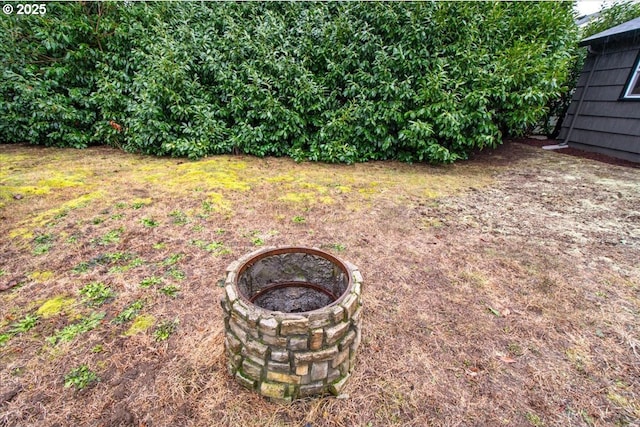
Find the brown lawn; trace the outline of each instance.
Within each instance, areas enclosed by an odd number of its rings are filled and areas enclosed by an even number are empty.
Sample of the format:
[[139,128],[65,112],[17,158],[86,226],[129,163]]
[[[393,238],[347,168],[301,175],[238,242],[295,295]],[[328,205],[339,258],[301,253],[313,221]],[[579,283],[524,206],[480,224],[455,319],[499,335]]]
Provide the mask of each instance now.
[[[636,426],[640,417],[640,170],[550,151],[511,141],[497,150],[454,165],[438,167],[382,161],[355,165],[297,164],[287,159],[222,156],[197,161],[136,156],[106,147],[80,151],[9,145],[0,146],[0,426],[525,426]],[[226,370],[219,282],[228,263],[259,246],[302,245],[320,247],[358,266],[365,279],[363,337],[355,370],[342,395],[300,400],[288,405],[268,401],[237,384]]]

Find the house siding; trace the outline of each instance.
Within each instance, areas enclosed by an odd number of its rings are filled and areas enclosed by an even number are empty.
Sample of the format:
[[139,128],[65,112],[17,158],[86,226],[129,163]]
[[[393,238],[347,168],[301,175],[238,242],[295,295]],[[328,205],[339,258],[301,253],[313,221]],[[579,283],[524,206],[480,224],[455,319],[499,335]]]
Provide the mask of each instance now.
[[[621,96],[637,61],[640,50],[640,41],[637,37],[631,40],[609,44],[598,44],[591,46],[596,53],[590,54],[587,58],[558,138],[573,147],[602,153],[640,163],[640,102],[636,101],[621,100]],[[585,92],[585,86],[591,73],[591,77]],[[576,110],[581,109],[576,117]]]

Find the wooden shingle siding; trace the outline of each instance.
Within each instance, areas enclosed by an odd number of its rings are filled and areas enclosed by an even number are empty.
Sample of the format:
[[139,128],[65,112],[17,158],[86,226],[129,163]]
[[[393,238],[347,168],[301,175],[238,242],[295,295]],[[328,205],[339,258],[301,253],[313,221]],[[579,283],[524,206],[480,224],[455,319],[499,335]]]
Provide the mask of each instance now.
[[[637,48],[631,49],[628,47],[620,49],[605,49],[602,54],[599,55],[599,58],[596,71],[602,70],[604,71],[630,68],[634,65],[636,57],[638,51]],[[588,61],[585,62],[583,72],[589,72],[595,60],[595,56],[590,56]]]
[[[636,137],[628,135],[617,135],[614,139],[610,133],[602,132],[597,132],[585,130],[574,130],[576,135],[576,139],[587,145],[591,145],[623,151],[627,151],[630,144],[633,144],[637,139]],[[636,154],[640,156],[640,152]]]
[[640,162],[640,101],[621,100],[624,89],[637,62],[640,49],[640,40],[635,39],[592,45],[591,52],[586,60],[569,108],[563,122],[559,138],[573,147],[599,152],[629,160]]
[[640,153],[626,150],[633,144],[635,137],[626,136],[622,136],[612,139],[611,134],[591,132],[589,131],[574,130],[577,139],[585,143],[574,142],[569,145],[572,147],[600,153],[619,158],[635,162],[640,162]]
[[584,130],[621,135],[640,135],[640,121],[636,119],[623,118],[619,117],[614,118],[612,117],[586,116],[584,114],[578,117],[574,131],[579,128]]
[[582,141],[588,145],[597,145],[606,148],[618,150],[627,151],[628,145],[633,143],[636,138],[628,135],[618,135],[614,138],[610,133],[585,130],[574,130],[577,139]]
[[[608,70],[602,70],[594,71],[590,85],[591,86],[616,86],[620,87],[625,85],[629,76],[629,68],[620,68]],[[582,73],[578,85],[579,87],[583,87],[588,76],[588,74]]]
[[[589,101],[602,103],[604,102],[619,101],[624,85],[598,86],[594,86],[596,87],[590,85],[587,92],[584,96],[584,102]],[[579,100],[582,95],[583,88],[577,88],[573,98],[578,97]]]
[[[633,109],[629,109],[626,102],[621,102],[617,101],[606,102],[598,101],[584,101],[581,108],[581,115],[588,116],[610,117],[614,118],[623,117],[634,119],[640,119],[640,105]],[[574,115],[577,108],[577,103],[572,103],[568,110],[568,115]]]

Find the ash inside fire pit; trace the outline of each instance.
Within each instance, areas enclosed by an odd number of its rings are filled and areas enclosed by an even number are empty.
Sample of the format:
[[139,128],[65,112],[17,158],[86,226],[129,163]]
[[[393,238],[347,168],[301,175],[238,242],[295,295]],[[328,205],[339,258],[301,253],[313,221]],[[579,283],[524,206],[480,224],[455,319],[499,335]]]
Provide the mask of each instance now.
[[238,288],[241,294],[252,303],[267,310],[294,313],[313,311],[329,305],[336,301],[346,290],[348,282],[348,277],[340,266],[321,256],[307,253],[294,252],[274,255],[259,259],[242,271],[238,279]]
[[289,313],[297,313],[315,310],[328,305],[338,299],[332,294],[321,287],[312,283],[304,282],[285,282],[269,286],[253,296],[249,301],[263,308],[273,311],[279,311]]

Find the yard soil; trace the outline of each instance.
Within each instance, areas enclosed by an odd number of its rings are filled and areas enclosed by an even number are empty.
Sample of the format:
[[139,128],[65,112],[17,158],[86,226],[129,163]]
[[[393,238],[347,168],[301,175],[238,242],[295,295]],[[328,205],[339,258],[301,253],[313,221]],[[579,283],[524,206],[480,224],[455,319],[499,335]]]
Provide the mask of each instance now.
[[[295,162],[285,159],[222,156],[198,161],[143,157],[101,146],[80,151],[0,144],[0,318],[0,412],[0,426],[362,426],[638,426],[640,406],[640,169],[625,162],[542,150],[534,140],[508,141],[496,150],[478,153],[470,160],[447,166],[377,162],[347,166]],[[241,386],[227,373],[219,282],[229,262],[261,246],[299,245],[320,247],[358,266],[364,278],[363,338],[355,370],[341,396],[303,399],[290,404],[271,402]],[[66,341],[49,339],[97,311],[105,314],[99,325]],[[78,293],[91,282],[101,282],[115,291],[115,296],[97,306]],[[100,378],[84,387],[64,386],[71,370],[83,364]],[[143,308],[125,319],[121,314],[135,301],[143,301]],[[176,330],[163,340],[157,331],[168,322],[174,322]],[[38,316],[34,328],[24,328],[27,316]]]

